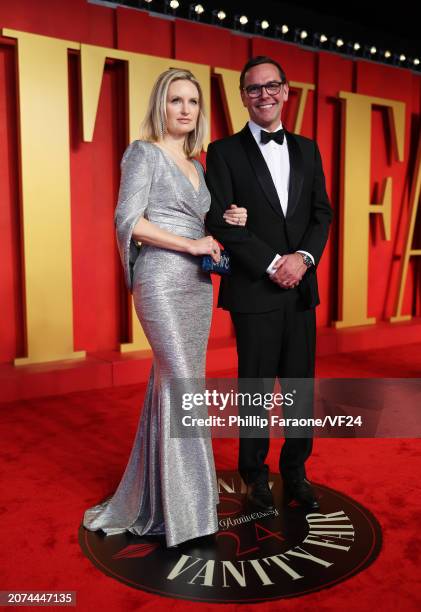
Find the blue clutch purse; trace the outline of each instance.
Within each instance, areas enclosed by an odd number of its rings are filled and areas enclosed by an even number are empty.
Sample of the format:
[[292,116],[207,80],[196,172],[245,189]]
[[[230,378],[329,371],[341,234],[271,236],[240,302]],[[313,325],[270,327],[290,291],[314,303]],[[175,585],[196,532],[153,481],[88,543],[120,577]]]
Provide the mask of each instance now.
[[222,250],[220,259],[219,264],[215,262],[210,255],[203,255],[201,263],[201,267],[204,272],[213,273],[221,275],[226,275],[231,273],[230,261],[230,257],[226,250]]

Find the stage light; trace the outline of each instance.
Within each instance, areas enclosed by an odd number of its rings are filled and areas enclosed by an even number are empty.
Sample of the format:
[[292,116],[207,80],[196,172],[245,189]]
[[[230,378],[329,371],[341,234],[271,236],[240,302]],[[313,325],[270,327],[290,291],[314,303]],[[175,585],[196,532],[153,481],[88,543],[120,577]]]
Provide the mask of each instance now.
[[288,38],[289,27],[285,24],[281,25],[275,25],[274,32],[274,34],[275,38],[284,39]]
[[344,40],[339,36],[333,36],[329,38],[329,49],[337,53],[343,52],[347,50],[348,49],[349,51],[349,42],[346,46]]
[[266,20],[261,20],[263,21],[256,20],[255,23],[255,30],[254,28],[255,33],[258,33],[262,31],[264,32],[268,29],[270,25],[268,21]]
[[178,0],[165,0],[165,12],[167,13],[171,13],[175,15],[178,8],[179,8],[180,4]]
[[276,38],[278,38],[285,39],[287,36],[289,31],[289,27],[285,24],[281,25],[276,25],[274,29],[274,34]]
[[223,10],[219,9],[214,9],[212,12],[212,23],[216,23],[220,24],[225,20],[227,16],[225,12]]
[[414,58],[413,60],[413,64],[417,66],[421,65],[420,64],[420,59],[418,58]]
[[399,61],[401,62],[405,62],[406,60],[406,56],[404,54],[400,54],[399,57]]
[[326,35],[324,34],[319,33],[315,33],[312,38],[312,42],[313,46],[317,47],[321,47],[326,43],[328,39]]
[[236,15],[234,18],[234,29],[239,30],[244,30],[244,29],[248,22],[248,20],[247,16],[243,14],[244,15]]
[[204,5],[194,3],[189,5],[189,18],[194,20],[199,21],[201,17],[205,10],[203,6]]
[[347,54],[354,56],[360,51],[361,47],[360,43],[356,42],[349,42],[347,43],[346,44],[346,50]]
[[294,31],[294,42],[301,42],[303,45],[308,37],[308,32],[305,30],[300,28],[296,28]]
[[377,48],[373,45],[364,45],[363,51],[363,55],[365,58],[373,60],[374,57],[377,53]]
[[377,51],[378,62],[379,61],[387,63],[388,63],[388,61],[392,56],[391,52],[387,50],[379,49]]

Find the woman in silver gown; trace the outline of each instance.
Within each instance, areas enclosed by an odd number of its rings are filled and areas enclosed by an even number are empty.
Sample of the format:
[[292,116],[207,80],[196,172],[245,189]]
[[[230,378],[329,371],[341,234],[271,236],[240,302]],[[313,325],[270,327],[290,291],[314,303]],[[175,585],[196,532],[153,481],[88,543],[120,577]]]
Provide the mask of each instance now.
[[[83,524],[89,531],[102,530],[108,535],[127,531],[139,535],[165,534],[167,546],[174,546],[184,541],[215,533],[218,529],[216,506],[219,499],[210,437],[170,437],[170,384],[173,379],[204,379],[205,359],[212,309],[212,286],[210,277],[201,271],[199,255],[210,254],[216,262],[220,258],[219,246],[211,236],[205,236],[204,219],[210,205],[210,197],[205,183],[202,166],[194,157],[201,152],[206,124],[201,87],[190,71],[171,69],[160,75],[153,89],[142,129],[143,140],[134,141],[124,152],[119,197],[115,215],[117,240],[128,288],[132,291],[135,309],[153,351],[153,363],[140,420],[128,463],[118,488],[112,497],[85,512]],[[225,213],[226,223],[245,225],[246,209],[233,205]]]

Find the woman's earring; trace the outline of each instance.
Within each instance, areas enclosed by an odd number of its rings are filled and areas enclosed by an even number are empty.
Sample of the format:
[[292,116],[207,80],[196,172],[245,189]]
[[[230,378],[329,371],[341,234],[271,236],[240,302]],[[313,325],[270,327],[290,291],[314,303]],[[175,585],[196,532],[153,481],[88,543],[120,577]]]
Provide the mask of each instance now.
[[161,139],[162,139],[164,135],[166,130],[166,125],[165,127],[164,122],[165,121],[161,120],[160,127],[160,133]]

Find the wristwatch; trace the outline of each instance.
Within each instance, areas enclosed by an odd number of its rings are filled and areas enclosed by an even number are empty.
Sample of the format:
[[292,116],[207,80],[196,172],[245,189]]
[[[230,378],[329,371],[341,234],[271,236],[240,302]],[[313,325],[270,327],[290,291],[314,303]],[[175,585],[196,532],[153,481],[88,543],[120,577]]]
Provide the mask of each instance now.
[[303,259],[303,263],[305,264],[307,268],[310,268],[313,264],[311,257],[305,253],[299,252]]

